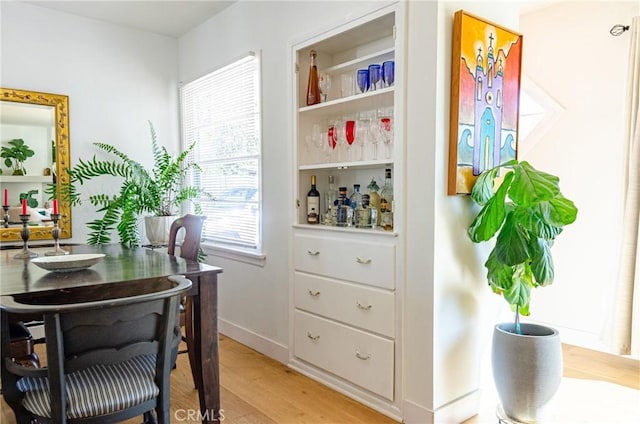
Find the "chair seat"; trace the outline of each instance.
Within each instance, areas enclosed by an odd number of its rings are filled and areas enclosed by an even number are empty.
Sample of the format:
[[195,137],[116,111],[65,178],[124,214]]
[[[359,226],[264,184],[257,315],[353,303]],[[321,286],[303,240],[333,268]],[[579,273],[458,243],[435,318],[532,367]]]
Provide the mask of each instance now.
[[[67,416],[71,419],[103,415],[123,410],[155,398],[160,391],[154,380],[155,375],[156,359],[155,355],[141,355],[117,364],[107,365],[95,365],[89,368],[68,374],[66,378],[68,403]],[[26,394],[22,403],[26,409],[36,415],[47,418],[51,417],[50,395],[48,378],[40,378],[24,377],[17,382],[18,389]]]

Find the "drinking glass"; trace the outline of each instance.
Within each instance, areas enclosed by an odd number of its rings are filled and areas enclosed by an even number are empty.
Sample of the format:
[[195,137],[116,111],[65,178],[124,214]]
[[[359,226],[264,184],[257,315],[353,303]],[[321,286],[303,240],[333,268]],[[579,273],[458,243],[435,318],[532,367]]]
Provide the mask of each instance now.
[[321,94],[322,102],[326,102],[329,91],[331,87],[331,77],[330,75],[326,73],[322,73],[319,77],[319,87]]
[[338,142],[338,129],[339,123],[336,121],[330,121],[328,126],[327,133],[327,150],[329,159],[335,159],[335,150],[337,146]]
[[355,150],[352,156],[354,160],[363,160],[365,157],[365,148],[369,142],[369,135],[370,119],[367,113],[361,112],[356,123],[356,131],[355,148],[353,145],[351,150]]
[[347,161],[352,160],[351,155],[351,148],[356,138],[356,121],[350,118],[344,118],[340,123],[338,134],[339,152],[340,161]]
[[374,111],[369,115],[368,126],[368,143],[370,144],[371,158],[373,160],[378,160],[378,145],[382,138],[381,128],[380,127],[379,122],[376,116],[376,111]]
[[354,95],[354,77],[353,73],[341,74],[341,97],[348,97]]
[[380,88],[379,83],[381,76],[381,65],[377,64],[372,64],[368,66],[369,80],[369,90],[373,91]]
[[312,125],[311,144],[314,149],[313,151],[315,154],[314,161],[319,163],[322,159],[321,154],[322,156],[323,144],[322,133],[320,124],[316,123]]
[[382,140],[385,146],[385,158],[387,159],[391,158],[392,146],[394,135],[393,108],[385,108],[378,111],[378,120],[381,136],[382,134]]
[[360,91],[360,93],[364,93],[369,90],[369,83],[370,85],[369,77],[369,73],[368,69],[359,69],[357,72],[357,84]]
[[392,60],[383,62],[382,67],[382,79],[384,87],[388,87],[392,86],[394,82],[395,70],[395,62]]

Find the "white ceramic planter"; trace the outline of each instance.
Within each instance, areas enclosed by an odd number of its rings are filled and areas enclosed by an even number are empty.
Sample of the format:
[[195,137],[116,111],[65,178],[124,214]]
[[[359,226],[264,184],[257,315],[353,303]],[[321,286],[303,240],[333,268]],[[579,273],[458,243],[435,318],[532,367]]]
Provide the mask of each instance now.
[[496,387],[504,412],[509,419],[524,423],[537,423],[543,421],[548,408],[546,408],[558,389],[562,378],[562,352],[561,343],[558,331],[552,328],[534,324],[521,324],[522,335],[515,334],[515,323],[503,323],[495,326],[494,330],[492,348],[492,364],[494,380]]
[[154,246],[162,246],[168,244],[169,238],[169,232],[171,225],[177,218],[177,216],[145,216],[145,228],[146,236],[150,244]]

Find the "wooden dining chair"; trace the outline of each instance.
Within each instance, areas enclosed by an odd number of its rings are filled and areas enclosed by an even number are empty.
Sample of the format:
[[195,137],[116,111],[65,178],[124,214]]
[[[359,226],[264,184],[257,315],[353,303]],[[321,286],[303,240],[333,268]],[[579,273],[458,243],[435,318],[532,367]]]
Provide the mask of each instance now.
[[[175,256],[178,232],[184,228],[184,237],[179,248],[179,256],[186,259],[194,261],[198,261],[203,227],[206,216],[187,214],[172,223],[169,233],[168,254]],[[194,323],[193,318],[194,299],[189,296],[185,298],[180,311],[180,320],[181,326],[185,328],[185,334],[183,338],[187,346],[187,351],[194,384],[199,389],[197,375],[200,375],[199,369],[201,365],[196,361],[194,331],[194,324],[199,326],[199,323]],[[181,351],[178,353],[185,353],[185,351]]]
[[[175,359],[175,350],[180,339],[178,315],[180,297],[191,287],[191,282],[181,275],[142,282],[114,284],[106,290],[78,287],[70,290],[45,292],[37,300],[38,304],[22,304],[19,295],[1,297],[2,386],[4,398],[14,411],[18,424],[27,424],[34,420],[45,423],[96,423],[119,422],[142,414],[152,419],[154,409],[159,423],[170,423],[169,412],[170,369]],[[8,348],[10,344],[8,313],[31,313],[37,311],[43,313],[47,350],[47,367],[36,369],[25,367],[12,360]]]

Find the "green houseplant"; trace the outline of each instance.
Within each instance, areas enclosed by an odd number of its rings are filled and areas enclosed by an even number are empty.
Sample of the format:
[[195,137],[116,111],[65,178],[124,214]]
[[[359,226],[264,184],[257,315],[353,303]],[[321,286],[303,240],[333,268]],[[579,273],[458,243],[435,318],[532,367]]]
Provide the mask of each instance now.
[[8,142],[9,146],[3,146],[0,150],[0,157],[4,158],[4,163],[7,167],[11,167],[13,170],[13,175],[26,175],[26,170],[23,163],[30,157],[33,157],[35,153],[30,147],[26,145],[23,139],[14,139]]
[[[529,315],[532,289],[552,284],[554,279],[554,265],[551,253],[553,242],[566,225],[573,223],[577,216],[577,209],[572,201],[564,197],[560,191],[558,177],[535,169],[526,161],[519,162],[514,160],[481,173],[471,192],[472,199],[482,207],[467,230],[472,242],[480,243],[495,238],[495,245],[485,262],[488,283],[494,292],[503,296],[515,311],[515,323],[503,323],[495,326],[492,347],[492,370],[505,417],[521,422],[539,422],[545,414],[546,407],[558,388],[562,377],[562,353],[559,334],[555,329],[537,324],[520,324],[520,315]],[[501,184],[494,190],[494,183],[499,172],[503,172]]]
[[[87,224],[91,231],[88,237],[88,244],[110,243],[112,231],[117,230],[122,244],[129,246],[141,245],[141,240],[138,228],[138,218],[143,214],[155,216],[173,216],[184,202],[195,200],[206,194],[197,186],[182,186],[184,179],[188,172],[200,169],[197,164],[189,160],[189,154],[196,145],[191,145],[177,156],[173,157],[169,154],[164,146],[159,146],[153,124],[149,122],[153,160],[153,166],[149,171],[141,164],[111,145],[103,143],[93,143],[100,149],[115,157],[113,160],[99,160],[94,156],[89,162],[79,159],[78,164],[68,170],[71,183],[63,191],[73,205],[81,203],[77,186],[99,177],[121,177],[119,193],[115,195],[99,194],[89,196],[90,203],[103,213],[102,217]],[[196,203],[196,211],[200,205]]]

